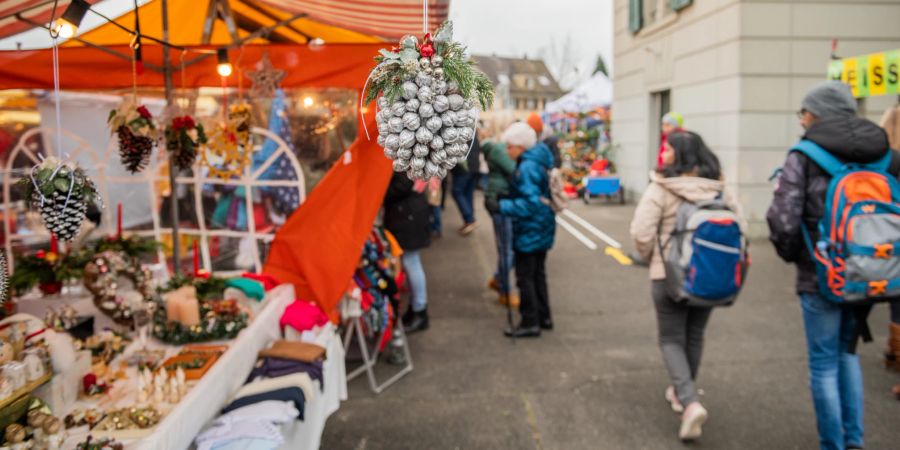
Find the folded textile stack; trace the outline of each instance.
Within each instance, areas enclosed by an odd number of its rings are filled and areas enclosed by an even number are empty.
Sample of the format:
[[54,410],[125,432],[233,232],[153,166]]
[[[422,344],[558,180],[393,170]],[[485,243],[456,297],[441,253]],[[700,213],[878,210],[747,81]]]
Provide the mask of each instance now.
[[219,417],[196,438],[195,442],[198,450],[275,450],[285,442],[279,426],[294,420],[301,414],[294,402],[279,400],[267,400],[236,408]]
[[[222,410],[222,415],[197,437],[196,444],[199,450],[234,450],[241,449],[266,450],[278,448],[285,442],[281,425],[296,420],[304,420],[307,405],[317,400],[324,390],[323,367],[326,351],[323,346],[308,342],[277,340],[269,347],[259,352],[258,359],[245,384],[235,393],[230,402]],[[334,326],[329,323],[308,331],[311,342],[334,338]]]

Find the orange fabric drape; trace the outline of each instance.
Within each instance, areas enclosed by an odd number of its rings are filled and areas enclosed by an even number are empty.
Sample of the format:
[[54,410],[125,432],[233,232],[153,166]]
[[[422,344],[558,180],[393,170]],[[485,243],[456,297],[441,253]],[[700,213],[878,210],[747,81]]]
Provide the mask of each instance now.
[[376,136],[374,116],[369,113],[367,121],[372,140],[366,139],[360,123],[361,134],[349,149],[351,160],[348,165],[340,158],[299,208],[279,230],[273,242],[263,271],[293,285],[299,298],[315,301],[327,312],[333,311],[344,292],[358,264],[363,246],[379,209],[392,174],[391,164],[375,141]]
[[[282,87],[334,87],[360,90],[374,64],[373,58],[384,44],[331,44],[315,50],[305,45],[250,45],[229,51],[232,64],[237,64],[239,56],[242,71],[253,70],[254,65],[266,51],[274,66],[288,72],[282,82]],[[131,62],[92,47],[65,47],[59,49],[61,89],[105,89],[128,88],[132,86]],[[35,88],[53,89],[51,50],[43,49],[24,51],[0,51],[0,89]],[[184,80],[189,87],[210,86],[221,86],[221,79],[216,72],[216,59],[214,55],[186,67]],[[164,83],[162,74],[148,69],[152,65],[161,66],[163,61],[161,46],[143,46],[143,60],[148,68],[137,80],[140,87],[162,87]],[[178,86],[181,82],[181,51],[173,49],[170,53],[170,62],[174,71],[173,78]],[[114,46],[108,48],[125,55],[131,55],[128,46]],[[236,87],[239,81],[236,74],[227,79],[228,84]],[[184,61],[190,61],[201,55],[188,51]],[[250,80],[244,79],[244,86],[250,85]]]

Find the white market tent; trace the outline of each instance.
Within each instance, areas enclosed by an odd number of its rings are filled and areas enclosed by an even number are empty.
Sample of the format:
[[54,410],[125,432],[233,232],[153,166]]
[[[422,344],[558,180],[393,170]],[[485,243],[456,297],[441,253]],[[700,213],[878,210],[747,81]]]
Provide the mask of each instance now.
[[589,79],[579,85],[569,93],[551,102],[546,105],[545,112],[550,113],[563,113],[570,112],[575,113],[591,111],[599,107],[608,106],[612,103],[612,83],[606,75],[598,72]]

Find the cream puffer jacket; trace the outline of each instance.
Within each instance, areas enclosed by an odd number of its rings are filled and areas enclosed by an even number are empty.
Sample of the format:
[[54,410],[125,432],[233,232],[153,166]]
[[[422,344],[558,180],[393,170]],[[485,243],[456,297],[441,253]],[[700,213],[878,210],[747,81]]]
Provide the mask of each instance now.
[[[742,218],[740,206],[729,192],[725,190],[723,181],[689,176],[665,177],[651,171],[651,182],[638,204],[629,230],[637,252],[644,260],[650,260],[650,280],[665,280],[665,271],[658,241],[666,244],[675,227],[676,218],[678,207],[685,201],[696,202],[712,200],[722,191],[724,201]],[[741,223],[741,228],[746,231],[746,223]]]

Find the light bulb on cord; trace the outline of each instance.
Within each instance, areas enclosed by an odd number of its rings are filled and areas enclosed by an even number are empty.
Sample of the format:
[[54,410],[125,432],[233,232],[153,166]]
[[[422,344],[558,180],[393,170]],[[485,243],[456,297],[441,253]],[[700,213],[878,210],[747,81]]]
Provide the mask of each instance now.
[[223,77],[227,77],[231,75],[234,69],[228,59],[228,53],[226,48],[221,48],[217,50],[217,58],[218,62],[217,67],[217,73]]
[[73,37],[75,35],[76,29],[70,24],[66,22],[61,20],[57,20],[53,28],[53,32],[61,38],[66,39]]
[[59,37],[67,39],[72,37],[76,34],[77,30],[90,7],[90,5],[84,0],[73,0],[68,6],[61,17],[55,20],[52,25],[53,34]]
[[309,40],[308,45],[310,49],[316,51],[321,50],[324,45],[325,45],[325,41],[321,38],[317,38],[319,37]]
[[303,99],[303,103],[304,107],[308,108],[312,106],[314,102],[314,101],[312,97],[311,97],[308,96]]

